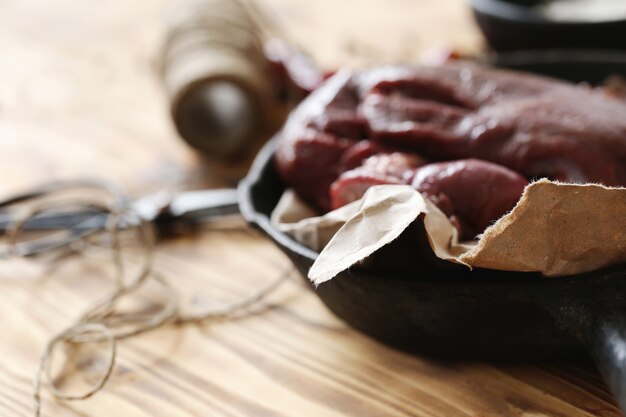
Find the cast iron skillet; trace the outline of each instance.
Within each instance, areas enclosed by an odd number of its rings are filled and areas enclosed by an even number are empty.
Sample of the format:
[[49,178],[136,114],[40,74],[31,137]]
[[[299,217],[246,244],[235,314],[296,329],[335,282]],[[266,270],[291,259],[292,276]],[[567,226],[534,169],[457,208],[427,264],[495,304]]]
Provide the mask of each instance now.
[[[622,408],[626,411],[626,266],[621,266],[575,276],[547,279],[532,273],[517,273],[481,269],[470,272],[461,267],[454,266],[430,256],[425,258],[418,272],[410,274],[373,273],[357,269],[350,270],[317,287],[315,292],[330,310],[353,327],[387,344],[404,350],[446,357],[526,360],[530,358],[575,355],[587,350],[593,357]],[[285,188],[273,165],[275,141],[271,141],[258,155],[249,173],[239,186],[240,210],[246,220],[263,231],[288,256],[307,282],[306,274],[318,255],[272,227],[269,217]],[[539,54],[533,52],[492,60],[496,65],[558,76],[575,81],[598,81],[616,73],[626,76],[626,55],[546,52]]]

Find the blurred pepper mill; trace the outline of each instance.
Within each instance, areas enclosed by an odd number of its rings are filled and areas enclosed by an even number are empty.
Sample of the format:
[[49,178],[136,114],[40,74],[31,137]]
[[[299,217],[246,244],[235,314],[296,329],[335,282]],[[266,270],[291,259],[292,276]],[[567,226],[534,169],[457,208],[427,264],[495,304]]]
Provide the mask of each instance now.
[[169,99],[172,118],[181,137],[206,156],[236,158],[243,155],[270,129],[277,127],[285,113],[284,105],[277,97],[273,83],[272,64],[264,55],[261,29],[241,0],[197,0],[176,3],[176,8],[172,10],[163,54],[162,71],[163,82]]

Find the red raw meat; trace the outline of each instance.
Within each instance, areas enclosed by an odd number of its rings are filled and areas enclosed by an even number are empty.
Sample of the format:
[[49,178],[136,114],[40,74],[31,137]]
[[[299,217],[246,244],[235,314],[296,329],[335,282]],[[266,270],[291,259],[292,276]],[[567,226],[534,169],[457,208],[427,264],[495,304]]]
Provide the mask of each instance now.
[[332,184],[330,189],[331,199],[331,208],[335,209],[361,198],[369,187],[373,185],[390,184],[410,184],[412,180],[416,168],[426,163],[426,161],[418,156],[399,152],[395,152],[390,154],[380,154],[372,156],[365,160],[361,166],[345,172]]
[[517,173],[497,164],[474,159],[467,159],[448,162],[435,163],[423,166],[416,170],[412,183],[413,187],[431,200],[460,227],[461,237],[470,239],[481,232],[495,220],[502,216],[512,209],[519,199],[528,181]]
[[542,77],[508,71],[488,69],[469,64],[449,64],[438,67],[400,68],[384,68],[356,75],[360,80],[362,103],[359,116],[367,120],[371,138],[383,144],[402,146],[436,159],[477,158],[495,162],[515,170],[530,178],[545,177],[571,182],[598,182],[608,185],[626,185],[626,103],[600,91]]
[[316,90],[304,101],[309,104],[299,106],[288,119],[281,134],[282,139],[276,155],[277,166],[282,176],[294,187],[301,197],[323,210],[329,210],[331,206],[329,192],[330,185],[341,173],[340,166],[343,154],[365,136],[365,121],[357,114],[358,98],[355,93],[349,73],[339,72],[324,83],[324,87]]
[[[530,179],[544,177],[570,182],[596,182],[608,185],[626,185],[626,102],[601,91],[534,75],[485,68],[474,64],[457,62],[434,67],[392,66],[352,73],[341,70],[322,84],[292,113],[283,130],[276,157],[279,170],[284,179],[305,199],[324,211],[353,200],[369,185],[390,182],[402,184],[404,176],[389,175],[390,167],[378,168],[367,163],[375,155],[397,151],[434,161],[446,161],[475,158],[499,164]],[[449,214],[463,219],[466,234],[478,233],[502,212],[490,207],[481,218],[478,214],[478,197],[498,194],[497,187],[502,186],[501,194],[506,203],[498,203],[493,207],[512,207],[514,195],[519,196],[521,180],[506,175],[491,177],[495,169],[483,167],[479,161],[465,162],[467,171],[494,181],[488,191],[472,190],[481,183],[462,177],[432,173],[432,187],[441,187],[442,192],[437,204]],[[459,199],[474,201],[466,203]]]

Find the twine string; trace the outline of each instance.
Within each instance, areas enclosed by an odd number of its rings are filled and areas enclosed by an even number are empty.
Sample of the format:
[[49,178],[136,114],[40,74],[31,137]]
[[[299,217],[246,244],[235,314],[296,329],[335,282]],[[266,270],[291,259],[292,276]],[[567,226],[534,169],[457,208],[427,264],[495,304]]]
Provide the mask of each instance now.
[[[264,299],[292,275],[293,269],[289,268],[267,284],[248,295],[223,307],[185,314],[180,311],[178,293],[163,275],[153,269],[156,243],[154,225],[133,211],[129,203],[130,199],[117,186],[97,181],[74,181],[49,183],[0,202],[0,210],[18,204],[29,204],[26,210],[15,216],[5,232],[6,253],[0,253],[0,258],[33,256],[64,247],[74,252],[83,253],[94,245],[109,250],[114,274],[114,287],[106,296],[92,304],[73,324],[50,339],[40,358],[33,382],[33,409],[35,417],[40,417],[42,406],[42,391],[45,387],[53,398],[65,401],[84,400],[102,390],[112,375],[115,367],[118,341],[156,329],[168,324],[198,323],[212,319],[228,319],[246,311]],[[59,346],[82,346],[105,342],[108,352],[104,372],[81,393],[66,393],[54,383],[52,375],[52,359]],[[41,239],[32,241],[20,242],[19,238],[31,220],[52,210],[61,210],[65,208],[94,210],[100,215],[105,216],[107,221],[92,229],[79,225],[69,229],[65,240],[60,239],[53,245],[41,245]],[[123,297],[132,297],[148,283],[155,283],[160,289],[163,299],[158,310],[150,313],[132,312],[120,312],[116,308]],[[141,250],[140,270],[131,274],[124,264],[125,248],[120,237],[124,233],[133,233]],[[103,201],[84,198],[58,198],[58,194],[84,188],[104,193],[106,197]],[[58,376],[63,376],[65,370],[62,366]],[[82,227],[80,234],[75,230]]]
[[[41,391],[42,383],[44,383],[55,398],[62,400],[78,400],[87,399],[103,388],[113,371],[116,359],[117,345],[116,339],[106,326],[98,323],[78,323],[65,330],[54,337],[48,342],[39,362],[34,381],[34,415],[39,417],[41,409]],[[50,364],[55,348],[63,342],[76,343],[100,342],[103,338],[108,342],[109,352],[105,371],[97,381],[88,387],[86,391],[78,394],[69,394],[65,393],[56,386],[53,381]]]

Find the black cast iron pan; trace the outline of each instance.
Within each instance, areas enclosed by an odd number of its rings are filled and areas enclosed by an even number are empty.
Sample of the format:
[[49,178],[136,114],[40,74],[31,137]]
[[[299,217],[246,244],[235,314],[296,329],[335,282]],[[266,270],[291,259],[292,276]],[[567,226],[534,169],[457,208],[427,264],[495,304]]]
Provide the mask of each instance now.
[[[524,360],[540,357],[565,357],[588,351],[594,359],[622,408],[626,411],[626,266],[615,267],[581,275],[548,279],[532,273],[519,273],[479,269],[471,272],[432,257],[424,260],[418,271],[409,274],[379,273],[357,269],[349,270],[315,288],[315,292],[329,309],[353,327],[384,343],[407,351],[424,353],[441,357]],[[285,187],[274,167],[273,158],[275,144],[273,140],[259,153],[248,175],[239,186],[240,210],[247,221],[260,229],[288,256],[307,282],[306,274],[318,255],[271,226],[269,218]],[[491,58],[490,62],[498,66],[547,74],[575,81],[599,82],[614,74],[626,76],[626,55],[617,53],[543,51],[539,53],[531,52]]]

